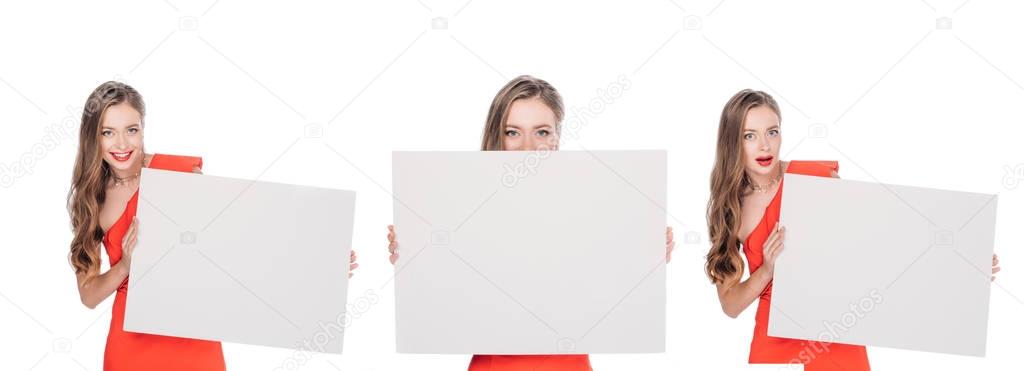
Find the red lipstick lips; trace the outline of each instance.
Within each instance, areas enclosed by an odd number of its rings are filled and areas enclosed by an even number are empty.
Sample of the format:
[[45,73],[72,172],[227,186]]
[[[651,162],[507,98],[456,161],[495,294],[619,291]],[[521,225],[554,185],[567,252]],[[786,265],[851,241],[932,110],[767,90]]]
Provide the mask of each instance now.
[[114,159],[119,162],[124,162],[129,160],[134,151],[130,151],[128,152],[110,152]]

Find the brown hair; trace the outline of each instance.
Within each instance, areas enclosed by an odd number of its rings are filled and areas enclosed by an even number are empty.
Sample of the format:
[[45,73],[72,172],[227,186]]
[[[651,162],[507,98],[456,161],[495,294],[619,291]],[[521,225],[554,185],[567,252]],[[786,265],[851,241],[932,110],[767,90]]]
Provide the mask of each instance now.
[[80,126],[79,143],[70,189],[67,198],[67,208],[70,216],[74,237],[70,247],[69,260],[76,274],[92,272],[99,269],[100,258],[99,245],[104,233],[99,223],[99,210],[105,199],[106,185],[111,176],[111,170],[102,157],[100,145],[101,127],[106,110],[111,106],[123,103],[129,104],[144,118],[145,106],[141,95],[132,87],[121,82],[109,81],[97,87],[88,97],[84,107]]
[[705,272],[713,283],[721,283],[741,272],[744,263],[739,253],[740,243],[738,235],[741,222],[741,210],[740,201],[744,190],[750,183],[744,170],[742,140],[744,121],[748,111],[756,107],[766,106],[773,111],[781,118],[780,110],[775,100],[768,93],[746,89],[735,94],[723,108],[719,125],[715,160],[710,179],[711,197],[707,205],[707,219],[711,248],[706,257]]
[[553,86],[544,80],[528,75],[521,75],[508,82],[495,96],[490,107],[485,125],[481,146],[481,150],[487,151],[494,150],[504,150],[503,136],[510,107],[515,100],[538,97],[553,111],[556,117],[556,131],[560,132],[561,124],[564,114],[564,108],[561,96]]

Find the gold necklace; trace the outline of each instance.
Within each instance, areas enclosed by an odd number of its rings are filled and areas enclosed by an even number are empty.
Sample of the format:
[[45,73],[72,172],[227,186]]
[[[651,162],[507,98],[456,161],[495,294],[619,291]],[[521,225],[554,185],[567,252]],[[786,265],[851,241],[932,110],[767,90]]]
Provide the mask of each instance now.
[[[751,191],[758,193],[766,193],[772,187],[777,184],[782,175],[776,174],[778,175],[772,177],[766,185],[755,184],[754,182],[750,182],[749,187]],[[778,168],[779,169],[778,173],[781,173],[781,163]]]
[[137,179],[140,175],[140,173],[136,173],[136,174],[125,177],[119,177],[115,175],[111,174],[112,177],[114,182],[114,186],[122,186],[133,180]]

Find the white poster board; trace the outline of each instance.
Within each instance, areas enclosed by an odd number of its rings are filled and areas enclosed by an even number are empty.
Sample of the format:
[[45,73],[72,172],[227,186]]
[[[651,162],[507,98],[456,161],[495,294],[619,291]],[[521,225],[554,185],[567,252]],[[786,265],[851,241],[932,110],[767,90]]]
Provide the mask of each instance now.
[[664,352],[665,342],[665,303],[666,153],[662,151],[570,151],[550,152],[476,151],[472,152],[394,152],[393,159],[396,232],[401,254],[396,267],[397,350],[401,353],[522,354],[635,353]]
[[772,336],[978,356],[983,356],[985,352],[996,207],[996,195],[940,190],[790,174],[784,180],[780,222],[787,229],[784,249],[776,263],[768,334]]
[[132,260],[124,326],[125,331],[337,353],[341,354],[355,197],[354,192],[150,169],[143,169],[138,203],[139,237]]

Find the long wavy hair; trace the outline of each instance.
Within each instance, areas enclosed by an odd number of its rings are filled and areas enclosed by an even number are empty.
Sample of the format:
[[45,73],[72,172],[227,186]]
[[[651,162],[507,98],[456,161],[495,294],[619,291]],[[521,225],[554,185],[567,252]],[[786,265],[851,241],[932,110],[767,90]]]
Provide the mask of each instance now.
[[733,278],[737,273],[741,274],[744,264],[739,251],[740,247],[739,232],[741,221],[741,200],[744,190],[751,184],[744,171],[742,138],[745,118],[748,112],[755,107],[767,107],[781,117],[779,108],[772,96],[764,92],[747,89],[735,94],[723,108],[719,125],[715,160],[710,179],[710,199],[707,205],[707,222],[711,246],[706,258],[705,271],[710,280],[717,284]]
[[99,246],[104,234],[99,222],[99,210],[105,199],[106,186],[112,174],[108,164],[103,160],[102,151],[100,147],[101,126],[107,109],[112,106],[123,103],[131,105],[144,119],[145,113],[145,105],[141,95],[129,85],[114,81],[109,81],[97,87],[87,98],[83,111],[80,128],[78,148],[69,192],[67,198],[67,207],[70,217],[74,236],[70,246],[69,260],[76,274],[93,272],[99,269],[100,261]]
[[552,85],[541,79],[527,75],[521,75],[508,82],[496,95],[493,100],[488,113],[481,144],[481,150],[487,151],[496,150],[504,150],[504,144],[503,137],[507,120],[512,103],[517,100],[538,97],[553,111],[556,117],[556,132],[561,132],[561,123],[564,116],[564,107],[561,95]]

